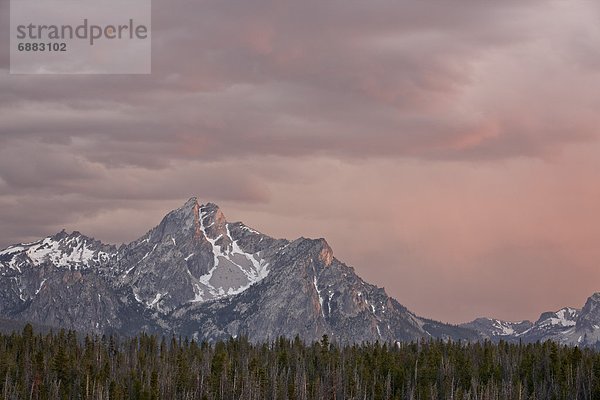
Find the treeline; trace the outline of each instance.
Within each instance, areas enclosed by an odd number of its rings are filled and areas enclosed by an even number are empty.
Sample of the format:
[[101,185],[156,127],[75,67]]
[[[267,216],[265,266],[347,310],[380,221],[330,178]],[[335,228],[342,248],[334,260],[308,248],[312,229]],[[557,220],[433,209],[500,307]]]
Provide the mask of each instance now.
[[30,325],[26,326],[21,334],[0,335],[0,396],[4,399],[270,399],[478,399],[546,399],[585,400],[600,399],[600,354],[594,350],[562,346],[550,342],[533,344],[460,343],[437,341],[393,344],[385,343],[340,346],[324,337],[319,343],[305,344],[298,338],[292,340],[281,338],[267,344],[252,344],[245,337],[212,344],[174,337],[165,338],[142,334],[138,337],[123,339],[113,336],[88,336],[80,339],[73,331],[35,335]]

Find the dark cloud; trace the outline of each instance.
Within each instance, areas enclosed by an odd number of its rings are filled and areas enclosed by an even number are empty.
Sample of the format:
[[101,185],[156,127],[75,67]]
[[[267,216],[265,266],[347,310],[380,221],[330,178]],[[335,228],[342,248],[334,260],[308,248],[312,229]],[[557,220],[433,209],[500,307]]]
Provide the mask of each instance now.
[[[2,86],[0,140],[5,143],[8,138],[32,136],[31,140],[68,143],[82,138],[82,148],[74,147],[86,157],[105,164],[163,167],[172,159],[219,159],[243,156],[332,154],[339,157],[415,156],[428,158],[537,156],[543,153],[547,145],[581,139],[563,132],[538,140],[507,120],[507,115],[481,115],[475,110],[462,110],[457,108],[474,85],[475,65],[491,53],[511,51],[511,47],[539,40],[537,27],[529,21],[548,8],[545,3],[499,2],[493,4],[467,1],[462,8],[450,3],[380,2],[376,5],[357,2],[331,3],[250,1],[229,3],[180,1],[176,4],[163,2],[154,3],[153,77],[102,76],[96,77],[0,76]],[[467,151],[456,143],[493,123],[497,130],[493,139],[472,142]],[[543,68],[543,62],[527,66],[536,73]],[[577,85],[561,94],[567,96],[582,88]],[[585,44],[590,47],[596,38],[588,34]],[[525,93],[528,102],[538,100],[529,93]]]

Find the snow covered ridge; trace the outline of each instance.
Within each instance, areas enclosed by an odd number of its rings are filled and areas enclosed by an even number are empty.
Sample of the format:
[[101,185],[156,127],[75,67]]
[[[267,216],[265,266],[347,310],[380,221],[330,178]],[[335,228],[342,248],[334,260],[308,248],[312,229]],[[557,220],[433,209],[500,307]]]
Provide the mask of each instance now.
[[476,320],[462,325],[463,326],[482,333],[487,337],[499,339],[504,339],[518,336],[524,331],[530,328],[533,324],[529,321],[506,321],[489,318],[477,318]]
[[555,316],[550,317],[541,324],[545,325],[546,324],[563,326],[565,327],[572,326],[576,325],[576,320],[579,314],[579,310],[568,307],[560,310],[555,313]]
[[479,318],[471,322],[460,325],[472,329],[493,340],[519,341],[530,342],[552,340],[563,344],[592,346],[600,348],[600,313],[595,311],[600,301],[599,294],[593,294],[587,301],[585,306],[581,309],[570,307],[565,307],[557,311],[543,312],[535,323],[529,321],[515,322],[510,322],[488,318]]
[[549,312],[542,314],[538,320],[535,325],[540,328],[557,326],[558,327],[571,327],[576,325],[577,318],[579,318],[580,310],[569,307],[565,307],[555,312]]
[[277,336],[294,337],[299,334],[306,341],[321,340],[323,333],[343,342],[407,340],[429,337],[475,339],[479,336],[473,331],[419,318],[387,295],[383,289],[366,283],[348,266],[333,258],[333,252],[324,239],[299,238],[292,241],[268,236],[239,222],[229,223],[217,205],[212,203],[201,204],[193,197],[181,207],[169,212],[159,223],[138,239],[115,248],[78,234],[61,233],[32,243],[12,246],[0,254],[0,296],[0,315],[87,332],[117,332],[128,335],[142,331],[182,335],[210,341],[245,334],[254,341],[265,341]]
[[193,197],[184,206],[170,212],[155,226],[137,240],[119,247],[104,244],[77,232],[63,232],[29,243],[10,246],[0,252],[0,316],[13,316],[54,326],[63,326],[67,320],[79,330],[136,332],[140,329],[164,330],[213,339],[237,335],[249,328],[252,337],[265,339],[274,334],[294,335],[303,331],[308,339],[318,339],[325,333],[353,341],[396,340],[413,340],[423,337],[524,342],[551,340],[566,344],[600,346],[600,294],[593,295],[581,310],[567,308],[542,314],[537,321],[509,322],[485,317],[459,326],[451,326],[416,316],[380,289],[363,281],[352,269],[333,257],[333,252],[325,240],[300,238],[292,241],[270,237],[239,222],[229,223],[217,205],[210,203],[202,205]]
[[18,272],[22,272],[22,268],[30,265],[39,266],[45,263],[49,263],[58,268],[66,268],[75,270],[88,268],[92,266],[107,263],[114,254],[113,253],[101,250],[101,245],[97,242],[78,233],[66,234],[64,231],[56,235],[47,237],[43,239],[31,243],[15,245],[11,246],[4,250],[0,251],[0,270],[5,274],[9,269]]
[[145,308],[165,314],[185,305],[196,306],[208,302],[237,295],[245,291],[268,276],[273,252],[269,245],[275,240],[238,222],[229,223],[218,207],[211,203],[200,205],[194,198],[181,207],[167,214],[158,225],[139,239],[120,248],[114,263],[109,263],[109,273],[121,287],[130,287],[133,293],[130,298]]
[[229,223],[217,205],[210,203],[202,205],[193,197],[184,206],[170,212],[155,226],[137,240],[119,247],[107,245],[76,232],[69,234],[64,232],[30,243],[15,245],[0,251],[0,316],[30,320],[50,326],[64,326],[82,331],[135,333],[143,330],[181,334],[211,341],[245,333],[254,340],[268,340],[275,335],[296,336],[300,331],[304,340],[320,340],[323,334],[352,342],[383,340],[390,341],[415,340],[424,337],[458,340],[493,340],[533,342],[540,340],[553,340],[567,344],[600,346],[600,294],[592,296],[581,310],[569,308],[543,314],[537,322],[508,322],[496,319],[482,318],[460,326],[447,325],[415,315],[379,288],[364,281],[348,266],[333,257],[333,252],[325,240],[300,238],[292,241],[270,237],[239,222]]
[[510,335],[515,334],[515,330],[513,327],[513,323],[504,321],[496,320],[492,320],[493,327],[497,329],[497,330],[494,334],[503,336],[506,335]]
[[[229,224],[216,205],[209,204],[200,207],[195,200],[189,202],[183,207],[170,213],[165,219],[171,230],[167,233],[160,229],[154,229],[142,240],[138,240],[127,246],[147,246],[143,256],[134,262],[130,259],[124,262],[122,251],[76,232],[70,233],[62,232],[31,243],[14,245],[0,252],[0,276],[15,276],[42,266],[52,266],[57,269],[80,270],[103,268],[101,273],[108,271],[118,282],[131,285],[136,301],[151,309],[161,310],[164,301],[177,297],[177,302],[199,303],[239,294],[266,277],[269,272],[269,262],[265,261],[263,251],[246,251],[229,229],[235,230],[237,236],[256,236],[255,241],[261,243],[265,236],[241,223]],[[165,258],[181,252],[184,263],[189,267],[183,267],[180,272],[187,275],[187,282],[180,281],[180,286],[166,287],[160,283],[160,277],[166,270]],[[213,260],[201,277],[190,272],[199,261],[192,258],[208,251],[202,242],[210,245],[208,253]],[[138,284],[138,279],[149,274],[158,277],[151,283],[147,278]],[[175,290],[184,292],[187,285],[190,295],[175,294]],[[195,220],[199,232],[192,231]],[[176,254],[172,261],[174,266],[178,261]],[[169,256],[169,250],[174,252]]]

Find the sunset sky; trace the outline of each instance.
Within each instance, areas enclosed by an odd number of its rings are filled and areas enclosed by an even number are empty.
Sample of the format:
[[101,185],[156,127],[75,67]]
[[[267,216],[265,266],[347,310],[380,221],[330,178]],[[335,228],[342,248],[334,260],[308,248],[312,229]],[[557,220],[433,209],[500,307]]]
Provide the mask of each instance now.
[[[486,315],[509,320],[537,319],[541,312],[568,306],[581,307],[588,296],[600,289],[600,2],[580,0],[424,1],[265,1],[251,0],[229,1],[156,0],[152,5],[152,75],[143,76],[74,76],[10,75],[8,51],[0,52],[0,248],[49,235],[66,227],[117,245],[135,239],[157,224],[165,213],[193,197],[219,204],[229,221],[240,221],[274,237],[326,237],[337,258],[354,267],[362,278],[381,287],[417,314],[456,324]],[[0,0],[0,47],[8,49],[8,0]]]

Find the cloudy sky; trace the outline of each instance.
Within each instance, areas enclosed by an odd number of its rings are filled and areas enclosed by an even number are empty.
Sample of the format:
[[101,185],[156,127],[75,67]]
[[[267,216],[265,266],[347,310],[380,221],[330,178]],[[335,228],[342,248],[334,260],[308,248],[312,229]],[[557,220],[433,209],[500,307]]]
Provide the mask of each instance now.
[[[362,1],[158,0],[153,3],[153,74],[148,76],[10,76],[8,50],[0,52],[0,247],[45,236],[63,229],[78,230],[112,244],[131,241],[158,223],[163,215],[192,196],[218,203],[231,221],[240,220],[275,237],[326,237],[336,256],[419,314],[454,323],[485,315],[513,320],[536,319],[542,311],[583,304],[587,296],[600,289],[600,5],[585,0],[421,1]],[[0,46],[8,48],[8,0],[0,0]]]

